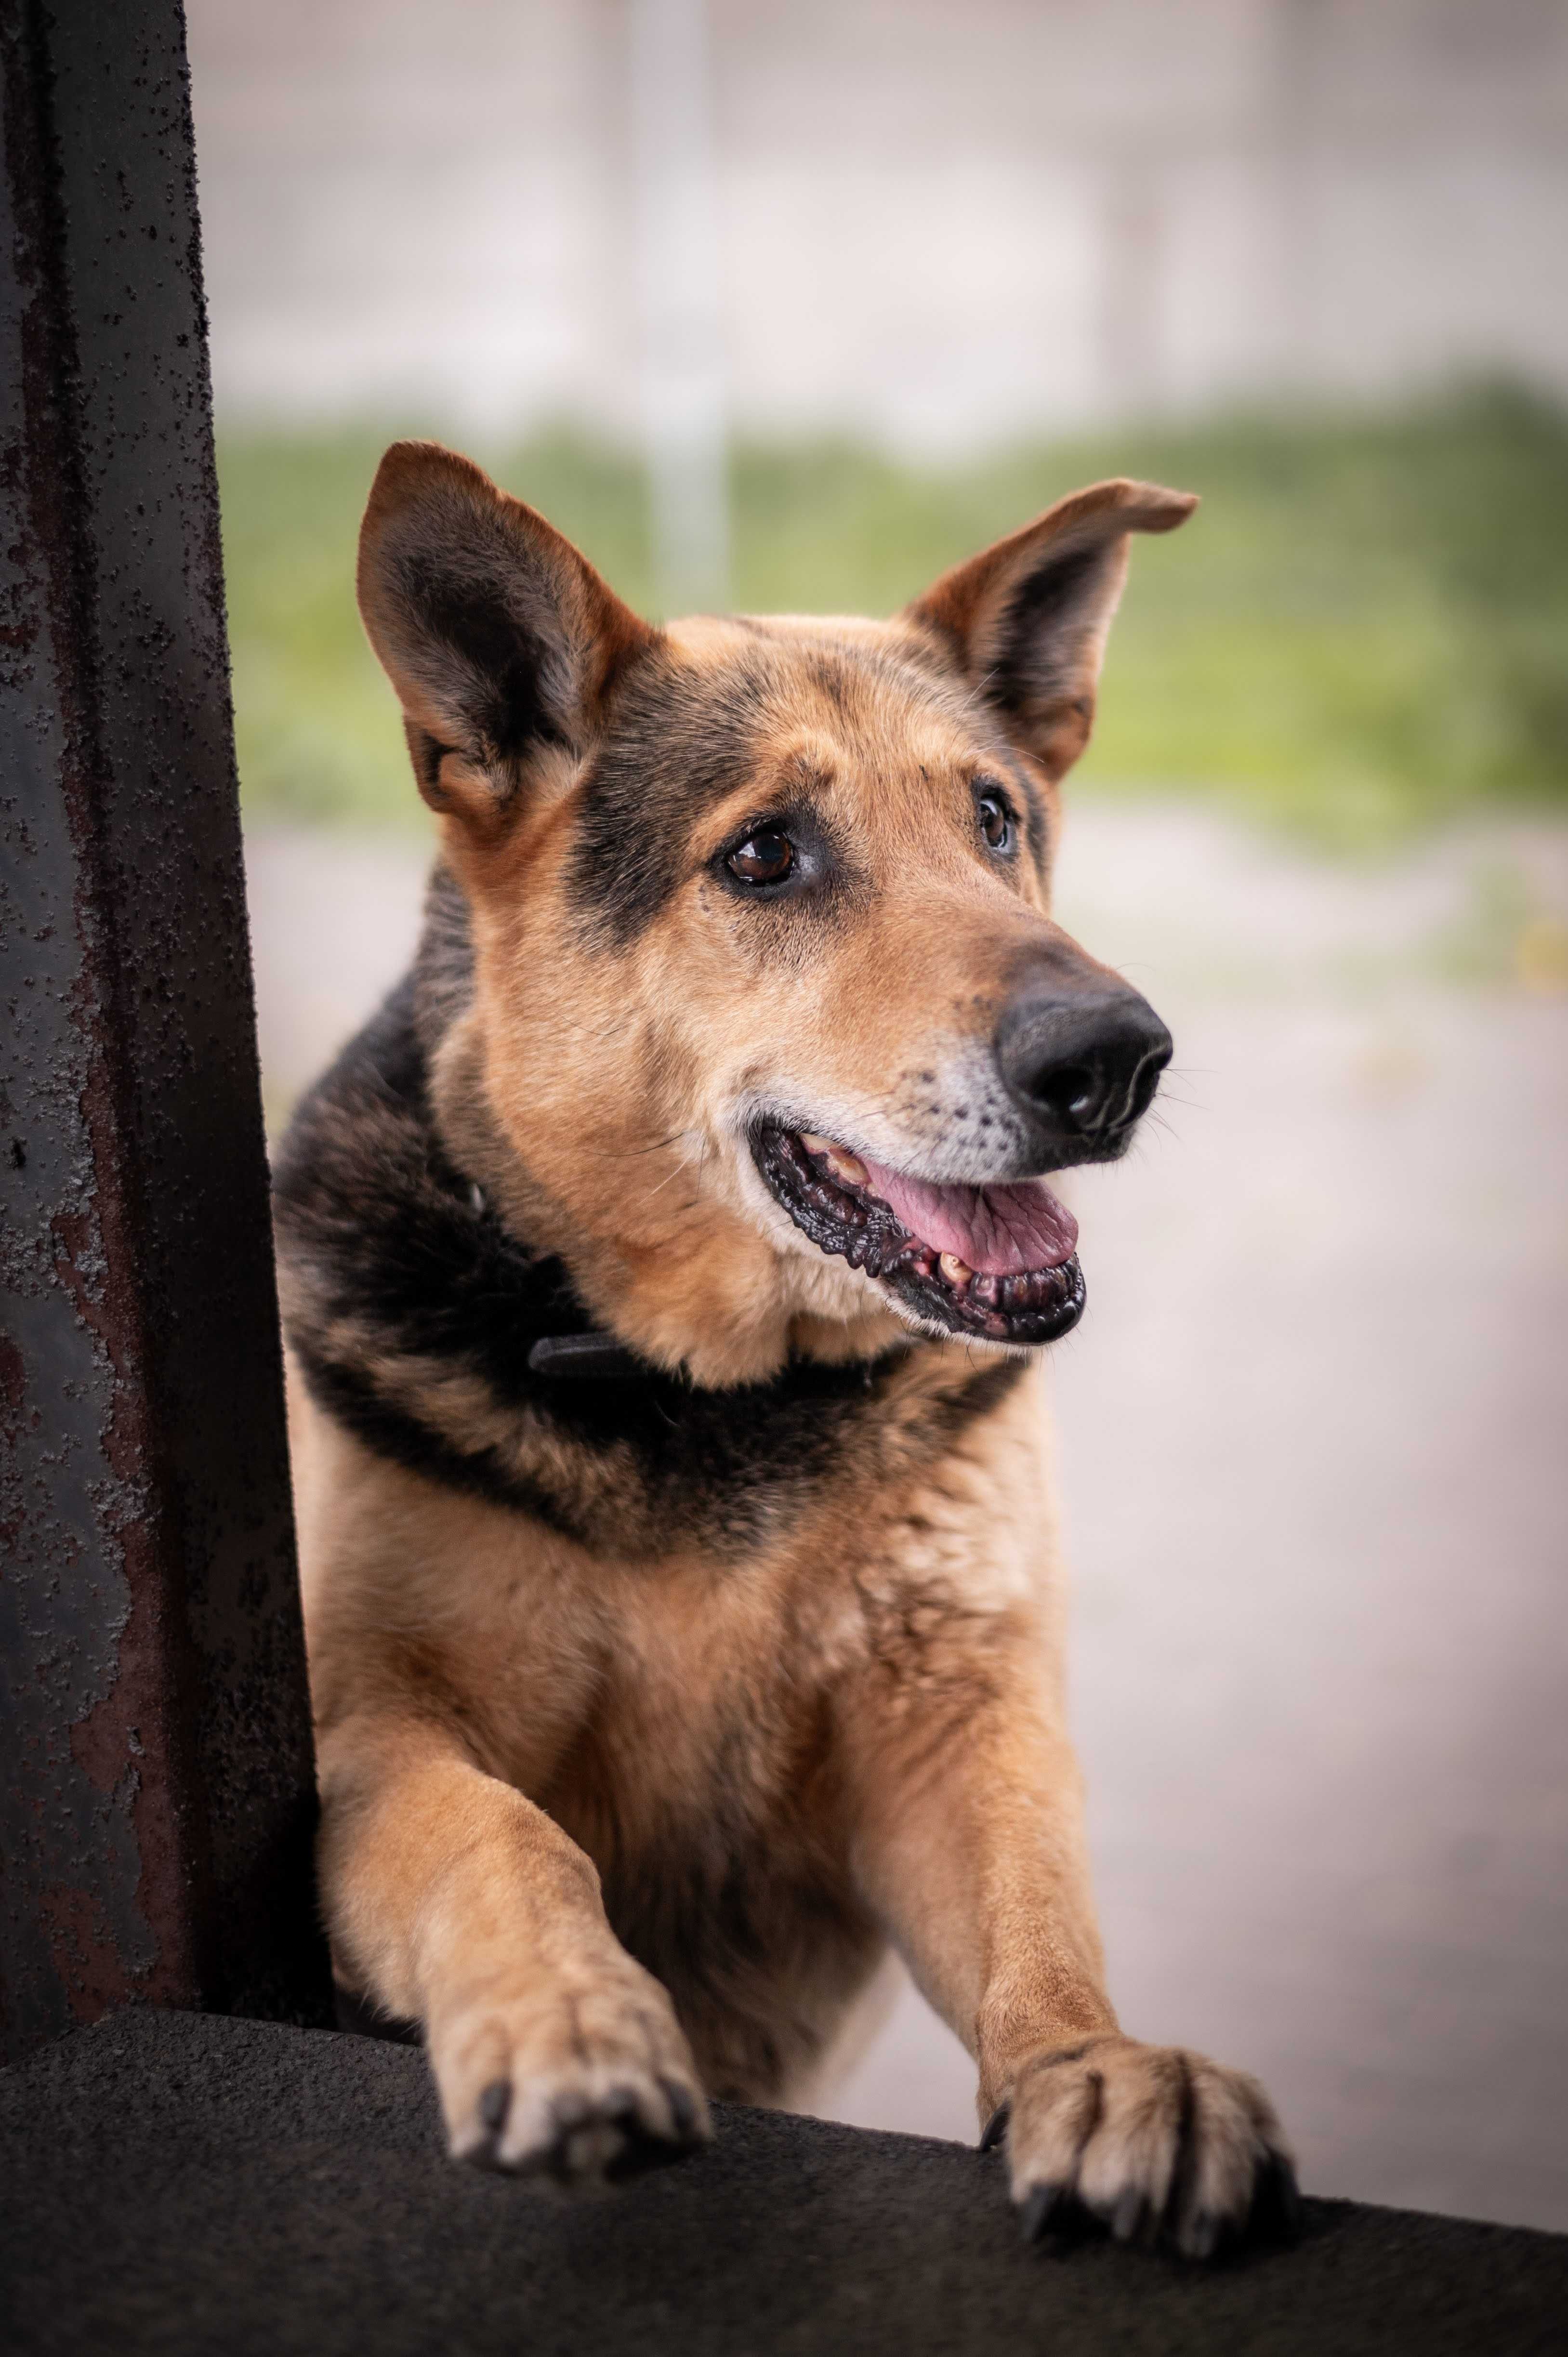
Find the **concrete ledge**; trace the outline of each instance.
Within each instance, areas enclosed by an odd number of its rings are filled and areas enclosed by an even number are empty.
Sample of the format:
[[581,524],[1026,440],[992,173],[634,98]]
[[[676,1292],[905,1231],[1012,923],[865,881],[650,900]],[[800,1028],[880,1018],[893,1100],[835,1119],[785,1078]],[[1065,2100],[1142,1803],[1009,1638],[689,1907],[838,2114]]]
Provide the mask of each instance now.
[[713,2150],[601,2199],[564,2202],[508,2179],[455,2169],[443,2158],[422,2057],[365,2038],[191,2015],[127,2011],[0,2073],[0,2309],[8,2357],[157,2352],[159,2357],[406,2357],[507,2352],[507,2357],[772,2357],[772,2352],[936,2357],[956,2352],[1298,2357],[1507,2357],[1568,2347],[1568,2238],[1331,2201],[1309,2201],[1303,2243],[1202,2273],[1094,2242],[1059,2258],[1021,2244],[997,2160],[953,2145],[726,2107]]

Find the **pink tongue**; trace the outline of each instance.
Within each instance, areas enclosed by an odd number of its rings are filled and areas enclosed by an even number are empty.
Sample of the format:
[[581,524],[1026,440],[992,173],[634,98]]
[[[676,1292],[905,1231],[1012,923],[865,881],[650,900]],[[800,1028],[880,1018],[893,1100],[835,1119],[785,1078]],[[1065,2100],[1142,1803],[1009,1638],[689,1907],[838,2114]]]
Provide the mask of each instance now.
[[902,1224],[934,1250],[951,1254],[980,1274],[1007,1275],[1060,1265],[1073,1254],[1078,1234],[1076,1220],[1039,1180],[995,1186],[934,1185],[897,1173],[863,1157],[871,1187],[886,1200]]

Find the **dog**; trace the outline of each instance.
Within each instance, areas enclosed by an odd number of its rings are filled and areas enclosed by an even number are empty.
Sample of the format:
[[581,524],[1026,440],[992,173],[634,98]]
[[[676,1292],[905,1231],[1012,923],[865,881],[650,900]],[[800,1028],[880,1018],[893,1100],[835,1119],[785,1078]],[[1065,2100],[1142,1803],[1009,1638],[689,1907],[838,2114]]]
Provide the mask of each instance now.
[[1102,651],[1134,534],[1178,526],[1194,498],[1127,479],[1085,489],[940,579],[894,620],[712,618],[650,627],[542,518],[440,446],[390,448],[370,492],[357,571],[363,623],[400,701],[414,775],[443,838],[413,971],[301,1105],[277,1160],[275,1201],[301,1560],[322,1803],[319,1875],[338,1986],[360,2007],[418,2026],[455,2156],[509,2170],[599,2181],[708,2138],[711,2098],[778,2104],[816,2068],[890,1943],[977,2063],[977,2104],[1031,2237],[1076,2221],[1199,2258],[1294,2209],[1292,2158],[1270,2100],[1251,2076],[1124,2035],[1106,1995],[1063,1692],[1064,1592],[1047,1478],[1041,1355],[1084,1308],[1074,1222],[1045,1175],[1122,1154],[1153,1098],[1172,1043],[1150,1005],[1050,920],[1060,780],[1089,738]]

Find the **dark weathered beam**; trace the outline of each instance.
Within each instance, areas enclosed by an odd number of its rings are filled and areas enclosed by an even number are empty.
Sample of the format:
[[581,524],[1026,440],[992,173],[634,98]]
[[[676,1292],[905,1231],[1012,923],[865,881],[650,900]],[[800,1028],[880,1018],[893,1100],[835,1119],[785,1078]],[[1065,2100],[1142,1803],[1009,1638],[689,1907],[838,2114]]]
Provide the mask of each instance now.
[[177,0],[2,0],[1,189],[7,263],[0,301],[0,1171],[5,1193],[0,1271],[0,2057],[129,2000],[319,2020],[327,1989],[309,1881],[312,1763],[286,1468],[277,1328],[233,757],[183,16]]

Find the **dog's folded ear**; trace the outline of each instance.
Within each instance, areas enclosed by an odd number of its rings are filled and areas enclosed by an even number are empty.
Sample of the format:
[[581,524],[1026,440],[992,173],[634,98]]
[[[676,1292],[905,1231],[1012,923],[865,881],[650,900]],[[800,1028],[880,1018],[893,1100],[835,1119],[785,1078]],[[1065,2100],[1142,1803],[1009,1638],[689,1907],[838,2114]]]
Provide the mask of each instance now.
[[528,781],[542,775],[553,754],[570,762],[591,745],[605,698],[629,664],[656,642],[659,634],[625,607],[584,557],[535,511],[500,490],[474,463],[432,442],[393,444],[380,463],[361,528],[358,572],[359,606],[371,643],[399,695],[419,790],[434,808],[491,825],[522,804]]
[[1196,496],[1128,479],[1112,479],[1072,494],[1025,527],[946,574],[906,611],[906,619],[940,638],[954,656],[969,684],[997,711],[1009,733],[1054,779],[1065,772],[1088,742],[1104,644],[1126,576],[1130,533],[1169,531],[1185,521],[1197,503]]

